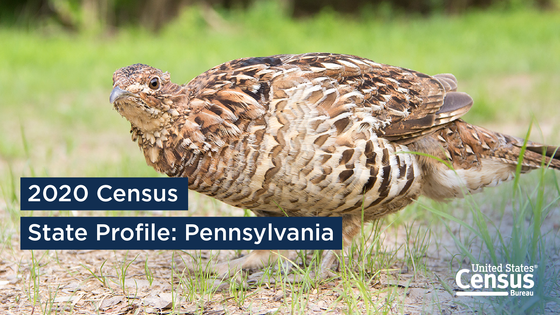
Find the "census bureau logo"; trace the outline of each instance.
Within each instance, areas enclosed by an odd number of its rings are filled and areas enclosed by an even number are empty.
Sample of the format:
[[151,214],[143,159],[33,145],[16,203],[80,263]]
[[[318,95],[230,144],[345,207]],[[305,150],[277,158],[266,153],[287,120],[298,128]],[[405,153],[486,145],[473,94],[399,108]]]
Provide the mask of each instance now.
[[462,269],[457,272],[455,280],[458,287],[466,291],[456,292],[457,296],[534,296],[533,289],[535,282],[533,273],[538,267],[538,265],[527,265],[503,264],[495,265],[487,264],[483,265],[477,264],[472,264],[470,269]]

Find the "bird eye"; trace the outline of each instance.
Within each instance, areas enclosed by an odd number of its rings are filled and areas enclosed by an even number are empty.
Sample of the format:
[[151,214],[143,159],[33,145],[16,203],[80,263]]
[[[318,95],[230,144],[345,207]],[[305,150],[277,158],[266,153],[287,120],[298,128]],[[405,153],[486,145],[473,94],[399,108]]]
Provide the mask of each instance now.
[[158,89],[160,86],[160,81],[158,77],[155,77],[151,79],[149,83],[149,87],[154,90]]

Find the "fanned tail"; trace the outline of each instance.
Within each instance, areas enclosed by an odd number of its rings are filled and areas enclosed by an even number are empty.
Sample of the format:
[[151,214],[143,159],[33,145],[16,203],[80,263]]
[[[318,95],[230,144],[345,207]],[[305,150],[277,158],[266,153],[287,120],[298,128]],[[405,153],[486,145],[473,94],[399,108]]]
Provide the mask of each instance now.
[[464,196],[465,189],[472,193],[481,191],[484,187],[495,186],[505,181],[513,179],[522,152],[521,172],[524,173],[539,168],[543,165],[560,171],[560,148],[528,141],[523,153],[524,140],[519,138],[491,131],[482,127],[471,125],[459,119],[440,130],[415,142],[411,147],[414,151],[423,152],[449,162],[453,170],[433,158],[417,157],[423,169],[426,183],[423,188],[423,194],[437,200]]
[[[471,125],[461,121],[456,122],[463,142],[470,144],[478,155],[483,158],[488,158],[506,163],[507,164],[518,165],[519,158],[523,151],[524,139],[491,131],[482,127]],[[522,166],[522,172],[525,172],[542,167],[544,160],[544,165],[554,169],[560,170],[560,151],[559,147],[541,144],[527,140],[526,148],[523,155]]]

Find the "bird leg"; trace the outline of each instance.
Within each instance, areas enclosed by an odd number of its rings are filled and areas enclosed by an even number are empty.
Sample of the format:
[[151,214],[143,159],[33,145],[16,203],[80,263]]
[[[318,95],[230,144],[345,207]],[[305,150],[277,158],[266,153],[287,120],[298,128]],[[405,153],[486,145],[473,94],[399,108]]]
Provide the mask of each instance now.
[[324,276],[332,275],[331,268],[337,259],[337,257],[340,259],[344,259],[343,255],[344,251],[348,251],[352,244],[355,237],[361,229],[362,226],[361,221],[361,216],[357,215],[347,215],[343,217],[343,250],[330,250],[325,253],[320,267],[320,274],[325,278]]
[[[351,247],[354,237],[361,229],[361,216],[356,216],[348,215],[343,217],[343,250],[329,250],[325,251],[317,274],[313,273],[310,278],[318,280],[322,280],[330,278],[335,278],[338,276],[330,270],[338,259],[343,259],[343,251],[347,250]],[[303,282],[304,280],[301,275],[295,275],[288,277],[288,282]]]
[[322,261],[320,267],[320,271],[321,275],[325,275],[326,277],[329,273],[333,274],[329,271],[333,266],[337,260],[337,258],[343,257],[342,256],[342,251],[340,250],[329,250],[324,253]]

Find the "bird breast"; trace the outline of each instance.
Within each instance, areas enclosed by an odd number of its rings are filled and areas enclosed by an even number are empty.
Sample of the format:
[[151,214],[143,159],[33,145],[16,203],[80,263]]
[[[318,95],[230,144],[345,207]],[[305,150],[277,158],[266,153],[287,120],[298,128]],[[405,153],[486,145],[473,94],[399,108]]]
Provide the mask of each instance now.
[[[418,195],[421,175],[416,158],[405,145],[395,144],[377,136],[376,131],[389,122],[375,118],[372,113],[376,108],[356,106],[356,102],[362,98],[361,93],[349,90],[345,95],[344,88],[335,88],[330,80],[323,78],[306,80],[289,80],[273,83],[270,94],[274,95],[268,103],[267,113],[259,119],[251,120],[238,139],[218,151],[198,155],[190,164],[196,164],[181,176],[189,176],[190,188],[235,206],[251,209],[261,215],[320,216],[336,216],[368,209],[393,209],[388,204],[397,201],[407,204]],[[274,90],[279,84],[283,88]]]

